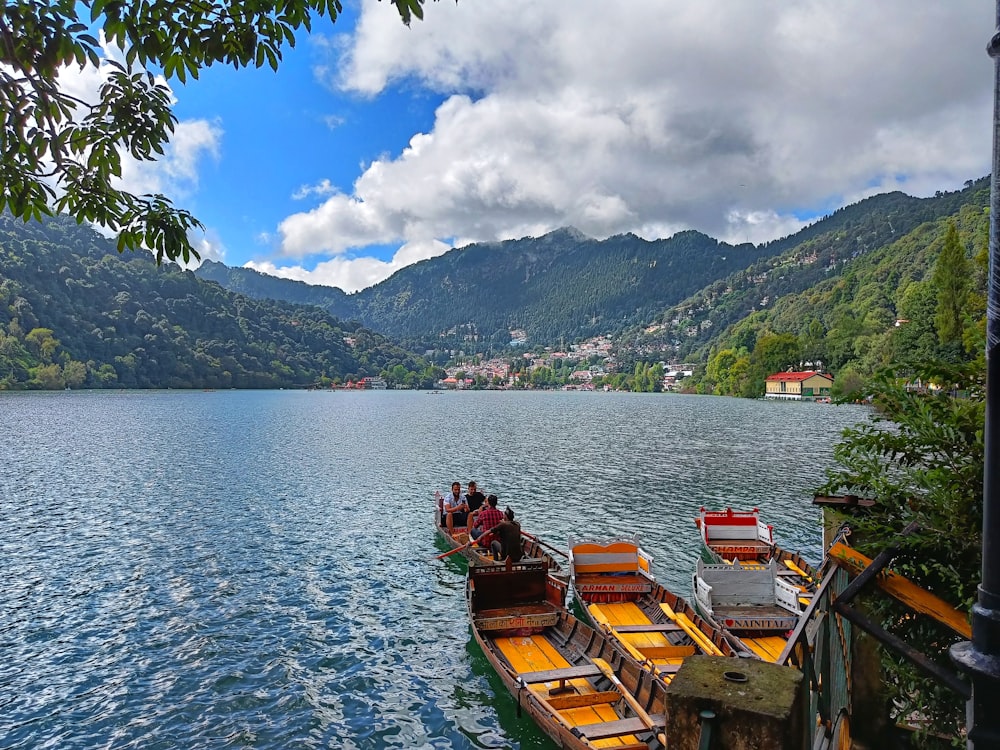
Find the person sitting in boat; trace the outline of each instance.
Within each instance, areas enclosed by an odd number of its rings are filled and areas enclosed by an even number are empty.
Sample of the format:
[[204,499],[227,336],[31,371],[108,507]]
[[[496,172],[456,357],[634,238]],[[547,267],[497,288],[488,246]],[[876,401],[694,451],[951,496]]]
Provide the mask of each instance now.
[[488,548],[494,536],[489,533],[493,528],[504,520],[504,514],[497,508],[498,498],[494,493],[486,497],[486,506],[480,510],[470,531],[470,535],[480,547]]
[[469,480],[468,484],[468,488],[465,499],[468,509],[468,526],[471,528],[475,523],[478,514],[480,510],[485,503],[487,498],[482,492],[478,490],[476,481]]
[[445,496],[443,500],[441,513],[442,517],[442,524],[451,532],[456,526],[463,527],[467,524],[468,510],[468,505],[461,491],[461,483],[455,480],[451,487],[451,493]]
[[496,560],[505,560],[509,557],[512,562],[518,562],[522,558],[521,535],[520,525],[515,519],[513,510],[508,505],[504,512],[504,520],[491,529],[494,537],[491,543],[491,549]]

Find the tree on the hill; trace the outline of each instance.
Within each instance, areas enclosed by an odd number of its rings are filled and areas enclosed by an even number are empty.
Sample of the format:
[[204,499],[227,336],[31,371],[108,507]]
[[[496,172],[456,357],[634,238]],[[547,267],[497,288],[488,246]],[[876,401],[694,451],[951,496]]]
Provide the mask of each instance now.
[[712,386],[712,393],[719,395],[742,395],[744,385],[749,375],[750,367],[750,359],[746,352],[734,349],[722,349],[711,356],[706,366],[705,376]]
[[763,377],[798,366],[801,360],[802,353],[798,337],[790,333],[769,334],[759,337],[751,355],[751,361]]
[[934,321],[940,344],[947,349],[961,350],[964,327],[964,318],[969,282],[969,274],[965,251],[954,223],[949,223],[945,236],[943,248],[935,266],[932,278],[932,283],[937,294],[937,305]]
[[[314,18],[328,16],[334,22],[342,10],[341,0],[231,0],[209,3],[179,3],[172,0],[152,0],[140,3],[117,0],[22,0],[6,4],[0,19],[0,110],[3,120],[0,160],[0,205],[25,221],[60,212],[109,228],[118,234],[118,251],[145,247],[155,252],[158,260],[198,257],[188,237],[189,230],[202,227],[195,217],[160,194],[137,195],[114,187],[122,172],[122,155],[149,162],[162,155],[176,121],[166,80],[197,78],[200,70],[217,63],[278,69],[284,45],[294,45],[296,32],[309,31]],[[70,66],[100,68],[106,75],[96,103],[82,100],[60,86],[59,75]],[[391,0],[405,24],[422,16],[422,0]],[[124,62],[102,58],[97,32],[122,52]]]
[[826,361],[826,330],[821,321],[816,318],[812,317],[802,331],[799,337],[803,359],[814,363]]
[[898,300],[896,304],[899,321],[891,333],[895,361],[927,362],[937,358],[939,350],[939,342],[933,323],[936,306],[933,284],[929,280],[913,281],[900,291]]

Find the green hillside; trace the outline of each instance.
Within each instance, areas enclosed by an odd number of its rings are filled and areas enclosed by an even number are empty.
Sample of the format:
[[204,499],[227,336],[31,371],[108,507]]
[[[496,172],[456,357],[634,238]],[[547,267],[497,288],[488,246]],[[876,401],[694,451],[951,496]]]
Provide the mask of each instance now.
[[694,231],[682,232],[667,240],[647,241],[630,234],[597,241],[568,228],[541,237],[466,246],[405,268],[374,287],[347,296],[339,290],[270,278],[252,271],[209,264],[195,273],[254,296],[314,302],[341,318],[354,320],[403,341],[414,350],[455,347],[471,351],[497,351],[507,347],[514,331],[524,331],[529,345],[552,345],[597,335],[614,334],[649,320],[664,309],[719,278],[742,269],[772,252],[752,245],[731,246]]
[[769,244],[769,248],[780,251],[733,274],[722,277],[689,297],[663,311],[653,323],[657,329],[639,336],[639,342],[647,352],[664,351],[679,359],[698,358],[727,328],[753,313],[771,308],[784,296],[799,293],[842,275],[856,261],[894,242],[924,224],[957,214],[963,206],[987,207],[989,200],[989,180],[983,178],[969,184],[964,190],[922,199],[910,197],[898,192],[875,196],[841,209],[792,236]]
[[397,380],[414,385],[430,384],[436,374],[426,363],[383,337],[353,323],[344,323],[317,307],[255,299],[223,289],[169,263],[158,267],[146,253],[119,255],[111,241],[65,217],[28,225],[7,215],[0,216],[0,388],[125,387],[134,388],[303,387],[393,372]]
[[[764,267],[722,281],[664,315],[672,323],[656,333],[662,337],[668,328],[676,341],[686,339],[676,347],[694,361],[707,363],[702,391],[750,395],[762,393],[764,375],[809,362],[843,379],[863,379],[891,363],[924,362],[936,359],[957,362],[976,356],[983,351],[981,324],[985,309],[986,257],[989,223],[989,189],[983,180],[970,188],[948,197],[960,199],[952,212],[924,222],[891,241],[843,257],[837,255],[838,235],[821,237],[790,250]],[[938,264],[952,228],[961,256],[961,330],[943,340],[938,318],[941,289],[947,284],[934,276],[954,264]],[[817,265],[824,277],[817,280]]]
[[690,230],[664,240],[647,241],[629,234],[598,241],[567,228],[536,238],[470,245],[405,268],[376,286],[348,296],[340,290],[273,278],[248,269],[230,269],[220,264],[206,264],[195,273],[246,294],[316,304],[342,319],[353,320],[398,339],[415,351],[464,352],[499,352],[509,349],[513,331],[524,331],[528,346],[559,346],[599,335],[620,336],[622,360],[705,360],[720,335],[749,315],[773,307],[783,296],[797,294],[842,275],[850,264],[914,231],[919,226],[954,214],[964,205],[984,206],[988,200],[988,180],[984,178],[959,191],[922,199],[896,192],[875,196],[838,210],[793,235],[761,246],[731,246]]
[[[690,382],[706,392],[759,395],[765,374],[810,362],[834,373],[863,378],[893,359],[960,358],[974,349],[975,325],[952,322],[962,331],[942,341],[938,291],[946,284],[932,276],[952,225],[968,266],[963,315],[977,321],[984,273],[973,261],[985,243],[989,186],[985,178],[960,191],[920,199],[894,193],[876,196],[835,212],[793,236],[761,246],[730,246],[696,232],[683,232],[667,240],[647,241],[628,234],[598,242],[567,228],[539,238],[467,246],[405,268],[377,286],[353,295],[207,262],[196,274],[171,265],[156,266],[146,254],[119,255],[109,240],[64,218],[33,225],[0,216],[0,387],[299,387],[380,375],[395,383],[427,388],[436,370],[409,350],[431,353],[440,364],[456,351],[512,353],[511,337],[524,333],[529,347],[566,345],[593,336],[618,335],[618,371],[645,372],[658,361],[688,361],[705,365]],[[230,291],[197,275],[218,278]]]

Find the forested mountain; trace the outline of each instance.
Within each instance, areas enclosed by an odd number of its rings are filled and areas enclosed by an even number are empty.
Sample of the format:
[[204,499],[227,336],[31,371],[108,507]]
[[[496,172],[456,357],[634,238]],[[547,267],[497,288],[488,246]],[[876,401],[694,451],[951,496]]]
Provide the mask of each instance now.
[[158,267],[147,253],[118,253],[110,240],[66,217],[27,224],[0,214],[0,388],[123,387],[153,388],[264,387],[302,387],[394,372],[396,377],[416,385],[431,384],[437,372],[387,339],[353,323],[343,323],[317,307],[255,299],[223,289],[169,263]]
[[752,245],[731,246],[694,231],[682,232],[666,240],[647,241],[630,234],[599,241],[565,228],[541,237],[473,245],[406,267],[378,285],[348,296],[339,290],[274,279],[246,269],[229,269],[218,264],[205,264],[195,273],[251,295],[315,302],[342,319],[352,319],[406,342],[411,348],[420,349],[460,343],[465,349],[500,350],[508,346],[513,331],[525,331],[529,345],[551,344],[598,335],[619,333],[629,326],[647,322],[665,308],[690,295],[715,280],[744,268],[772,252]]
[[317,305],[326,309],[339,317],[345,317],[342,312],[351,312],[351,303],[347,301],[348,295],[338,288],[308,284],[304,282],[271,276],[248,268],[231,268],[213,260],[205,260],[195,273],[200,278],[218,283],[226,289],[254,298],[279,300],[299,304]]
[[[809,362],[834,374],[845,389],[893,363],[942,361],[962,362],[983,355],[989,216],[989,184],[983,179],[961,192],[926,200],[953,210],[901,232],[913,220],[861,215],[838,232],[821,235],[764,264],[724,279],[664,314],[665,324],[643,338],[640,349],[681,351],[694,361],[706,363],[702,391],[738,395],[762,394],[765,375]],[[879,234],[879,222],[893,223],[893,240],[856,246],[845,256],[845,241]]]
[[208,262],[195,273],[250,295],[318,304],[340,318],[356,321],[399,339],[412,349],[461,348],[467,351],[500,351],[508,346],[513,331],[525,331],[528,345],[557,345],[597,335],[621,335],[627,358],[697,359],[706,355],[714,338],[744,317],[774,304],[783,295],[798,293],[844,272],[850,262],[905,235],[921,225],[956,213],[963,204],[986,205],[989,183],[985,177],[962,190],[922,199],[896,192],[875,196],[838,210],[789,237],[758,246],[731,246],[690,230],[666,240],[647,241],[630,234],[597,241],[568,228],[537,238],[471,245],[403,269],[376,286],[348,296],[340,290],[273,278],[247,269],[234,269]]
[[[965,190],[940,194],[931,198],[914,198],[898,192],[875,196],[844,208],[792,236],[769,244],[769,248],[782,251],[756,262],[734,274],[722,277],[681,302],[668,308],[652,322],[655,330],[635,333],[635,342],[647,352],[667,351],[672,358],[704,360],[704,353],[728,328],[751,314],[774,307],[781,298],[800,293],[848,273],[856,261],[903,238],[922,225],[958,215],[964,205],[983,209],[989,204],[989,179],[968,182]],[[883,323],[897,317],[883,308]],[[926,270],[926,262],[912,271]]]
[[[959,191],[921,200],[898,193],[877,196],[845,208],[790,237],[761,246],[730,246],[693,231],[650,243],[629,234],[598,242],[569,229],[532,239],[469,246],[408,267],[373,288],[352,295],[207,262],[199,274],[220,278],[238,294],[170,264],[158,268],[146,254],[119,255],[110,241],[66,218],[28,225],[0,216],[0,387],[291,387],[381,375],[397,383],[427,387],[437,374],[432,366],[384,338],[387,332],[419,350],[505,351],[515,331],[525,331],[529,345],[560,345],[596,335],[619,335],[618,364],[631,372],[635,363],[682,359],[707,365],[694,380],[704,391],[753,395],[761,391],[764,374],[811,360],[838,376],[845,372],[865,377],[890,359],[960,357],[974,331],[983,280],[983,270],[972,261],[985,245],[989,188],[986,177]],[[941,317],[941,293],[953,283],[935,277],[942,252],[958,253],[965,278],[949,335]]]

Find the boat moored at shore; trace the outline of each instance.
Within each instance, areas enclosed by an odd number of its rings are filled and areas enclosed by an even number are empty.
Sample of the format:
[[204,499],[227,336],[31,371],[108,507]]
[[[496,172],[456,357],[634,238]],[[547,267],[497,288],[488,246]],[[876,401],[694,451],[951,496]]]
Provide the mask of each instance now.
[[620,649],[655,672],[668,682],[678,670],[686,657],[697,654],[716,656],[734,656],[739,654],[738,643],[729,639],[722,629],[700,617],[689,603],[656,581],[651,571],[652,557],[640,548],[636,539],[619,539],[608,541],[570,541],[570,576],[572,596],[579,601],[591,622],[613,639]]
[[618,649],[605,634],[578,620],[571,612],[548,596],[546,564],[535,559],[512,564],[509,560],[503,565],[470,565],[467,586],[467,606],[474,636],[486,657],[516,701],[560,747],[582,750],[610,747],[661,750],[666,748],[665,728],[666,682]]
[[731,564],[707,564],[699,559],[693,577],[694,602],[698,612],[706,621],[728,633],[742,644],[744,648],[766,661],[776,662],[783,652],[789,636],[805,613],[812,595],[808,587],[789,571],[779,565],[775,558],[765,563],[735,561]]

